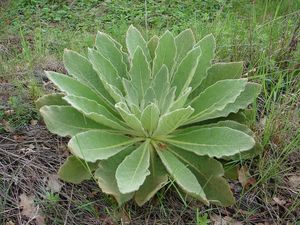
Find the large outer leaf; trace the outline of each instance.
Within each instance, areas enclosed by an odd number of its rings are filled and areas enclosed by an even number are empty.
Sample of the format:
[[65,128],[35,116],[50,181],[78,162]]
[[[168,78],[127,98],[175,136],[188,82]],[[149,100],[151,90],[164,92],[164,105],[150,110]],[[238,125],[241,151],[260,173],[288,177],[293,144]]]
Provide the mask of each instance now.
[[42,107],[46,105],[56,105],[60,106],[67,105],[69,104],[63,99],[64,95],[65,94],[58,93],[55,93],[51,94],[45,95],[39,98],[35,103],[38,110]]
[[93,129],[104,129],[105,127],[87,118],[82,114],[70,106],[57,106],[51,105],[53,106],[44,106],[39,110],[42,116],[49,131],[55,134],[62,136],[73,136],[78,133]]
[[224,175],[224,171],[221,163],[214,159],[206,156],[198,156],[192,153],[179,149],[175,147],[173,147],[169,150],[184,163],[187,164],[188,167],[193,173],[196,177],[198,181],[203,188],[208,200],[213,203],[223,206],[228,206],[234,204],[235,200],[228,184],[222,176]]
[[69,141],[68,146],[72,153],[78,157],[85,160],[89,162],[94,162],[98,160],[108,159],[110,157],[116,154],[134,143],[136,140],[123,135],[110,133],[102,130],[91,130],[86,132],[80,133],[75,136]]
[[118,167],[116,171],[116,178],[117,182],[120,192],[124,194],[133,192],[139,189],[139,188],[144,182],[146,178],[150,173],[148,169],[150,162],[150,154],[151,146],[149,142],[150,141],[146,141],[142,144],[122,161]]
[[149,64],[147,61],[146,57],[143,53],[142,48],[138,47],[135,52],[133,56],[132,63],[132,65],[129,72],[132,82],[133,85],[137,91],[139,98],[140,101],[144,98],[146,91],[150,84],[151,80],[151,73]]
[[160,69],[161,69],[162,65],[166,65],[169,71],[172,69],[176,55],[176,47],[174,38],[172,34],[168,31],[166,31],[161,37],[159,41],[158,45],[155,51],[155,57],[153,61],[153,76],[155,76]]
[[86,98],[74,96],[67,96],[63,98],[76,109],[79,111],[89,118],[99,123],[112,128],[125,131],[127,130],[126,125],[112,114],[104,107],[100,105],[96,102],[88,99]]
[[192,196],[200,199],[206,204],[208,204],[205,193],[197,180],[194,174],[178,159],[168,150],[164,149],[165,150],[158,149],[157,152],[160,158],[165,166],[167,170],[174,179],[177,184],[186,192]]
[[126,65],[123,60],[123,55],[121,51],[117,48],[116,44],[111,37],[104,33],[100,32],[98,32],[96,38],[95,45],[97,49],[105,58],[109,60],[116,69],[118,72],[119,76],[124,77],[128,76],[127,75],[127,70]]
[[177,87],[176,92],[176,96],[178,96],[189,86],[191,81],[192,81],[196,69],[198,64],[198,60],[201,54],[201,50],[200,47],[197,47],[188,52],[186,56],[184,57],[179,65],[177,70],[174,74],[172,82],[172,86],[176,86]]
[[207,76],[207,71],[211,64],[212,59],[214,58],[216,45],[214,36],[210,34],[200,40],[194,47],[196,47],[200,46],[201,50],[201,54],[197,68],[195,72],[195,74],[191,83],[191,88],[192,86],[193,90],[197,88],[200,84],[203,79]]
[[179,64],[189,51],[194,47],[195,43],[195,38],[193,33],[191,29],[187,29],[183,31],[180,34],[175,37],[175,42],[177,50],[176,63],[178,63]]
[[177,109],[160,117],[157,128],[153,134],[154,138],[155,137],[163,135],[166,135],[170,133],[185,122],[188,117],[192,114],[194,110],[189,106],[190,107],[185,108]]
[[214,64],[208,69],[207,73],[207,77],[202,81],[200,85],[197,89],[202,92],[204,90],[218,81],[228,79],[239,79],[241,76],[243,69],[243,63],[241,62],[232,62],[228,63],[218,63]]
[[121,193],[117,185],[117,181],[115,176],[117,168],[122,161],[123,161],[126,156],[132,152],[132,148],[128,148],[123,150],[122,151],[106,160],[101,160],[98,166],[99,167],[96,171],[94,175],[96,179],[98,184],[104,193],[109,194],[114,196],[114,197],[117,201],[119,205],[120,206],[127,201],[131,199],[134,193],[124,194]]
[[86,85],[66,75],[54,72],[46,72],[46,73],[48,77],[55,85],[59,87],[60,90],[68,94],[69,95],[79,96],[84,97],[97,102],[102,105],[107,106],[107,104],[105,100]]
[[[208,88],[192,101],[191,105],[195,110],[194,114],[188,122],[189,123],[199,122],[205,120],[214,118],[218,116],[219,111],[223,110],[229,103],[233,103],[245,88],[247,81],[246,79],[232,79],[234,80],[228,79],[230,80],[223,80],[219,81],[213,85]],[[217,116],[214,115],[217,114]]]
[[64,163],[60,168],[58,172],[59,178],[67,182],[78,184],[85,180],[89,180],[92,176],[91,172],[97,168],[97,163],[87,163],[80,159],[74,156],[69,156]]
[[140,47],[143,51],[149,63],[151,61],[151,57],[149,51],[147,47],[147,44],[142,35],[133,25],[130,25],[126,35],[126,42],[128,53],[129,51],[130,58],[133,58],[133,56],[137,48]]
[[158,191],[168,182],[168,174],[163,165],[157,154],[155,152],[151,151],[150,160],[150,165],[149,169],[151,174],[147,176],[145,181],[141,187],[136,191],[135,196],[135,200],[138,205],[141,206],[151,199],[156,193]]
[[156,104],[151,103],[144,109],[141,115],[141,122],[143,126],[150,135],[151,135],[154,130],[156,129],[158,122],[160,114],[160,113],[159,109]]
[[75,78],[79,81],[87,85],[93,89],[108,102],[113,102],[112,98],[110,96],[104,88],[104,87],[98,75],[94,69],[93,68],[91,64],[86,58],[74,51],[69,50],[65,50],[64,53],[64,64],[66,69],[71,76]]
[[174,134],[174,136],[170,136],[166,141],[171,144],[183,149],[194,152],[198,155],[207,155],[211,157],[215,157],[219,158],[225,156],[229,156],[245,151],[249,150],[253,147],[255,143],[254,139],[250,136],[240,131],[225,127],[200,128],[196,127],[195,130],[189,129],[185,132],[184,130],[178,134]]
[[122,85],[121,78],[119,75],[117,70],[112,63],[101,54],[98,51],[91,49],[88,50],[88,55],[89,59],[92,64],[95,71],[97,72],[101,79],[110,84],[116,87],[121,90],[122,90]]
[[255,133],[245,125],[234,121],[229,120],[226,120],[213,124],[206,125],[212,127],[212,126],[217,127],[228,127],[243,132],[252,137],[256,140],[254,147],[247,151],[242,152],[235,155],[224,157],[224,159],[231,160],[236,160],[252,158],[262,152],[263,148],[262,146],[256,139]]

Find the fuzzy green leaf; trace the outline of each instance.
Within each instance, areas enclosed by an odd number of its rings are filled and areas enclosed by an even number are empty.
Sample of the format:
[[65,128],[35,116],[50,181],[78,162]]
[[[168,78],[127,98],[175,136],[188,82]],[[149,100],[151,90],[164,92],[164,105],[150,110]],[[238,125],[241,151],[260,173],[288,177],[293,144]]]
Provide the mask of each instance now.
[[68,94],[69,95],[79,96],[84,97],[97,102],[102,105],[106,106],[107,104],[103,98],[102,98],[98,95],[89,87],[81,82],[74,79],[66,75],[54,72],[48,71],[46,73],[49,79],[62,91]]
[[42,116],[49,131],[55,134],[62,136],[73,136],[79,133],[93,129],[105,129],[105,127],[87,118],[82,114],[70,106],[57,106],[51,105],[53,106],[44,106],[39,110]]
[[151,61],[151,57],[149,51],[147,47],[147,44],[142,35],[133,25],[130,25],[126,35],[126,41],[127,49],[129,53],[131,59],[132,59],[137,48],[140,47],[142,50],[147,59],[148,63],[149,62]]
[[141,122],[143,126],[146,130],[149,133],[147,134],[152,134],[152,132],[156,129],[158,122],[160,114],[159,108],[158,108],[156,104],[151,103],[144,109],[141,115]]
[[186,108],[177,109],[164,115],[160,117],[157,128],[153,134],[154,138],[155,137],[163,135],[166,135],[172,132],[173,131],[185,122],[188,117],[194,112],[194,111],[190,106]]
[[91,49],[88,50],[88,55],[89,59],[93,66],[93,69],[97,72],[101,79],[110,84],[116,87],[121,90],[122,90],[122,85],[121,78],[119,75],[117,70],[112,63],[101,54],[98,51]]
[[171,144],[185,150],[193,152],[198,155],[207,155],[211,157],[215,157],[219,158],[225,156],[230,156],[251,149],[255,143],[254,139],[250,136],[240,131],[236,130],[226,127],[218,127],[206,128],[196,127],[193,129],[192,127],[185,132],[184,130],[178,134],[168,137],[166,141]]
[[217,81],[229,79],[239,79],[241,76],[243,69],[243,63],[241,62],[232,62],[228,63],[218,63],[214,64],[209,68],[207,72],[207,76],[201,83],[197,89],[198,90],[202,92],[203,91],[207,88],[216,83]]
[[90,87],[108,103],[113,103],[113,100],[107,92],[104,87],[98,75],[87,58],[86,58],[74,51],[69,50],[65,50],[64,53],[64,64],[66,69],[71,76],[75,78],[79,81],[82,82]]
[[116,108],[128,126],[132,128],[132,129],[140,132],[140,135],[145,134],[146,134],[145,130],[143,128],[141,121],[133,114],[127,109],[125,103],[120,102],[116,104]]
[[82,160],[74,156],[69,156],[64,163],[60,168],[58,172],[59,178],[67,182],[78,184],[85,180],[89,180],[92,176],[91,172],[97,168],[97,163],[86,163]]
[[168,150],[162,150],[158,149],[157,152],[159,156],[167,170],[171,175],[174,179],[177,184],[187,193],[195,197],[200,199],[206,204],[208,204],[205,193],[197,180],[194,174],[177,158]]
[[104,33],[100,32],[98,32],[96,38],[95,45],[97,49],[100,53],[102,55],[111,62],[118,72],[119,76],[123,77],[127,77],[127,69],[126,65],[123,60],[123,56],[121,51],[117,48],[116,44],[110,36]]
[[179,65],[177,70],[174,74],[173,78],[172,85],[177,87],[176,92],[176,96],[178,96],[189,86],[191,81],[192,81],[196,69],[198,64],[198,60],[201,54],[201,50],[200,47],[197,47],[188,52]]
[[124,194],[133,192],[139,189],[139,188],[144,182],[146,178],[150,173],[148,169],[150,162],[150,154],[151,146],[148,140],[142,144],[122,161],[118,167],[116,171],[116,178],[117,182],[120,192]]
[[176,46],[174,38],[172,34],[168,31],[167,31],[160,37],[158,45],[155,51],[155,57],[153,61],[153,75],[156,75],[163,65],[166,65],[169,71],[172,69],[176,55]]
[[214,118],[219,117],[219,112],[223,110],[228,104],[233,103],[245,88],[247,81],[246,79],[235,79],[233,80],[229,79],[227,80],[223,80],[219,81],[213,85],[208,88],[192,101],[191,105],[195,110],[194,114],[188,122],[189,123],[199,122],[205,120]]
[[168,68],[167,68],[164,64],[154,78],[152,82],[152,86],[154,90],[156,98],[159,103],[162,103],[168,93],[169,89],[170,89],[169,74]]
[[145,181],[141,187],[136,191],[135,196],[135,200],[138,205],[141,206],[151,199],[156,193],[158,191],[168,182],[168,174],[158,156],[153,152],[151,152],[151,157],[150,155],[151,160],[149,169],[151,174],[147,176]]
[[195,74],[191,83],[191,88],[192,86],[193,90],[197,88],[199,86],[203,79],[205,79],[207,75],[207,71],[211,64],[212,59],[214,58],[216,45],[214,36],[210,34],[200,40],[194,47],[196,47],[200,46],[201,50],[201,54],[197,68],[195,72]]
[[68,146],[71,152],[78,157],[85,160],[85,161],[92,162],[99,160],[107,159],[133,144],[136,140],[123,135],[111,133],[106,131],[100,130],[90,130],[85,132],[77,134],[69,141]]
[[64,95],[65,94],[56,93],[51,94],[45,95],[39,98],[35,103],[38,110],[42,107],[46,105],[50,106],[51,105],[55,105],[59,106],[68,105],[68,103],[63,99]]
[[229,185],[226,181],[222,176],[224,175],[224,171],[221,163],[214,159],[206,156],[198,156],[192,153],[188,152],[183,152],[185,151],[180,149],[173,147],[169,150],[184,163],[187,164],[188,167],[193,173],[196,177],[198,181],[203,188],[208,200],[211,202],[225,207],[234,204],[235,200],[231,191]]
[[128,130],[128,128],[126,128],[126,125],[112,114],[104,107],[100,105],[96,102],[82,97],[72,96],[67,96],[63,98],[69,103],[69,104],[87,117],[99,123],[111,128],[124,131]]
[[155,35],[148,41],[147,46],[149,50],[151,58],[154,59],[155,55],[155,51],[159,41],[159,37],[156,35]]
[[195,43],[195,38],[193,33],[191,29],[187,29],[183,31],[180,34],[175,37],[175,42],[177,50],[176,63],[178,63],[179,64],[189,51],[194,47]]
[[113,195],[114,197],[117,201],[119,205],[120,206],[126,202],[131,199],[134,194],[135,193],[122,194],[119,190],[118,186],[117,185],[117,181],[115,176],[117,168],[119,165],[124,159],[124,158],[132,152],[132,148],[127,148],[115,155],[106,160],[101,160],[98,166],[98,169],[96,170],[94,175],[96,179],[98,184],[103,192],[110,195]]
[[140,101],[144,98],[146,91],[148,88],[151,82],[151,73],[150,68],[145,55],[140,47],[138,47],[135,52],[133,56],[132,63],[132,67],[131,67],[129,72],[131,79],[132,84],[135,88],[137,91],[139,97],[139,101]]

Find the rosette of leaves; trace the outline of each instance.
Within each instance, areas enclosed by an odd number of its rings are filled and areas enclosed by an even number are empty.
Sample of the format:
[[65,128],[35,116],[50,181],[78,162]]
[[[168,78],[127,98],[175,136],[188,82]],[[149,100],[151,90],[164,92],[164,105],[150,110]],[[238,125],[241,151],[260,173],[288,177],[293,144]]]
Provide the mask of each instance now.
[[47,72],[48,77],[62,92],[44,96],[37,101],[37,105],[48,129],[54,134],[71,137],[68,146],[71,154],[59,170],[59,177],[68,182],[77,183],[93,177],[103,192],[113,196],[120,205],[133,198],[138,205],[142,205],[149,200],[167,183],[171,181],[187,194],[200,200],[206,204],[212,203],[225,206],[235,203],[229,186],[224,177],[224,170],[221,161],[250,157],[258,148],[252,131],[239,122],[242,115],[241,111],[254,101],[260,91],[260,86],[241,77],[243,66],[242,62],[226,63],[213,63],[215,52],[215,39],[211,34],[196,42],[192,31],[188,28],[175,37],[171,32],[167,31],[159,37],[154,35],[150,40],[145,40],[142,35],[134,26],[129,26],[126,37],[126,49],[109,35],[101,32],[97,34],[94,47],[89,49],[86,57],[68,49],[64,53],[64,65],[69,75],[52,72]]

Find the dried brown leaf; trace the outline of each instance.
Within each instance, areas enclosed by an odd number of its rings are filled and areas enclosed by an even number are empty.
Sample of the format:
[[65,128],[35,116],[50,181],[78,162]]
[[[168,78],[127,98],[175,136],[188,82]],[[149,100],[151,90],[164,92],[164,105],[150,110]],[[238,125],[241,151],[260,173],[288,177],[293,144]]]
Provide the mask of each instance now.
[[33,195],[27,196],[26,194],[22,194],[18,197],[20,198],[19,207],[21,207],[22,208],[21,215],[26,216],[27,218],[32,220],[35,219],[37,225],[45,225],[44,217],[41,214],[40,216],[40,211],[38,206],[35,205],[34,201],[34,197]]
[[60,182],[57,174],[52,174],[48,177],[47,190],[49,190],[53,193],[55,193],[60,192],[63,184]]
[[256,182],[255,178],[251,177],[251,176],[247,167],[246,166],[242,166],[238,171],[238,179],[239,181],[245,189],[249,188],[249,186],[254,185]]

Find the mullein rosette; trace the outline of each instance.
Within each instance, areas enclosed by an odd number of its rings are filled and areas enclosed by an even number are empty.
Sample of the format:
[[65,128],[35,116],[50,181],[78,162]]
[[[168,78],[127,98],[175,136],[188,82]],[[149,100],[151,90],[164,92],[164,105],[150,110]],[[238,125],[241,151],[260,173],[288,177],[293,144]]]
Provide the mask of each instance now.
[[37,105],[49,131],[60,136],[72,137],[67,145],[71,153],[59,171],[59,177],[65,181],[77,184],[93,177],[103,192],[113,196],[120,206],[132,198],[140,206],[147,202],[164,186],[171,180],[185,193],[200,200],[205,204],[211,203],[226,206],[233,204],[234,200],[230,187],[224,177],[223,161],[251,157],[262,148],[256,143],[254,133],[246,126],[240,122],[244,117],[243,110],[253,103],[260,92],[260,85],[252,83],[241,77],[243,66],[242,62],[222,63],[212,63],[215,53],[215,40],[213,35],[207,35],[197,43],[192,31],[188,28],[175,37],[169,30],[159,37],[155,35],[147,42],[134,26],[129,26],[126,37],[126,51],[120,44],[107,34],[98,31],[94,47],[89,49],[87,58],[71,50],[64,51],[64,64],[69,75],[46,71],[49,78],[62,92],[46,95],[37,100]]

